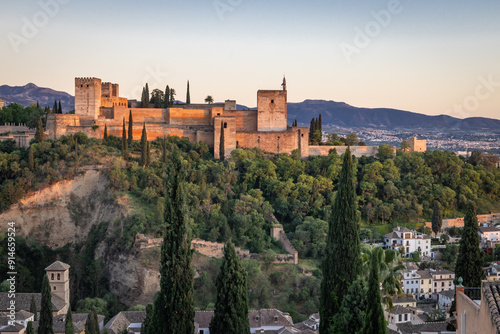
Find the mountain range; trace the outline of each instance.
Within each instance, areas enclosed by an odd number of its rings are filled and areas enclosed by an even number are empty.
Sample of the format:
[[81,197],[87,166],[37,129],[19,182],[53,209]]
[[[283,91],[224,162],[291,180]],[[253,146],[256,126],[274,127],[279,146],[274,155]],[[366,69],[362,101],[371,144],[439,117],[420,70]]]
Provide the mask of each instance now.
[[64,113],[74,109],[74,96],[62,91],[57,91],[49,88],[39,87],[33,83],[29,83],[24,86],[12,86],[4,85],[0,86],[0,99],[6,100],[6,104],[15,103],[25,106],[28,106],[32,103],[38,103],[43,107],[48,106],[52,109],[55,100],[61,101],[61,106]]
[[[323,127],[326,128],[334,126],[348,128],[372,128],[392,130],[417,129],[444,131],[456,130],[477,132],[481,131],[500,132],[500,120],[480,117],[473,117],[462,119],[446,115],[433,116],[396,109],[384,108],[358,108],[342,102],[319,100],[306,100],[298,103],[288,103],[288,117],[289,123],[296,119],[300,125],[309,125],[312,118],[316,118],[321,114]],[[27,106],[31,103],[39,102],[42,107],[47,105],[52,108],[54,100],[61,101],[63,112],[67,112],[74,109],[74,97],[68,93],[47,88],[39,87],[32,83],[22,86],[12,86],[4,85],[0,86],[0,98],[8,103],[16,103]],[[238,105],[239,109],[248,109],[244,106]]]

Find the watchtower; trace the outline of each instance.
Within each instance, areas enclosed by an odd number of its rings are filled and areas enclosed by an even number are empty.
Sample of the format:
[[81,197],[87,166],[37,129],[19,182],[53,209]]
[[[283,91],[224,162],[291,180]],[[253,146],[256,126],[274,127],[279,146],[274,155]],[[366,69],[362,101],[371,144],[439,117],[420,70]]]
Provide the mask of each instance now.
[[101,79],[95,78],[75,78],[75,114],[80,116],[94,119],[98,118],[100,111],[101,104],[102,86]]
[[274,131],[285,131],[287,128],[287,90],[259,90],[257,93],[257,131],[267,132]]

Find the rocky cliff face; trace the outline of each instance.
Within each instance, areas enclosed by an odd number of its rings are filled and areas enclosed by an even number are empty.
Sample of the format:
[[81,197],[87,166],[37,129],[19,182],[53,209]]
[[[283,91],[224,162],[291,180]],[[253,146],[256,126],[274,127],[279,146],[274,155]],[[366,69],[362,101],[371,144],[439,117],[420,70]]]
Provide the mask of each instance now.
[[[69,244],[84,243],[92,227],[102,222],[108,222],[109,226],[108,231],[113,231],[115,224],[121,224],[123,218],[128,212],[128,208],[121,205],[124,201],[115,199],[109,189],[109,182],[104,173],[94,170],[89,170],[72,180],[64,180],[32,194],[0,215],[0,231],[5,232],[8,222],[15,222],[17,235],[32,238],[38,242],[52,248],[57,248]],[[155,294],[159,289],[159,248],[139,252],[121,253],[112,253],[104,242],[97,246],[95,258],[102,258],[109,272],[110,290],[118,295],[120,301],[126,305],[145,304],[152,302]]]

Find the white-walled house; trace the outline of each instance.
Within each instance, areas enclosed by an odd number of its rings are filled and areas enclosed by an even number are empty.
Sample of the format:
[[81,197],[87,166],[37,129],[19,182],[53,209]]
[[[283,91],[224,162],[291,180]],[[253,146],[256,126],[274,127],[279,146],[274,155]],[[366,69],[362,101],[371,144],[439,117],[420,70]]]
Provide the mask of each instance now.
[[500,241],[500,230],[495,227],[489,226],[491,227],[479,227],[479,231],[478,232],[480,236],[482,242],[484,243],[488,241],[496,242]]
[[424,256],[429,256],[431,251],[431,238],[426,235],[410,229],[403,227],[398,227],[393,229],[393,232],[389,233],[384,236],[384,243],[386,248],[398,250],[402,249],[403,256],[410,256],[416,252],[420,252]]
[[414,296],[418,299],[420,295],[420,281],[421,277],[420,276],[415,269],[414,271],[406,272],[403,275],[403,289],[405,294]]

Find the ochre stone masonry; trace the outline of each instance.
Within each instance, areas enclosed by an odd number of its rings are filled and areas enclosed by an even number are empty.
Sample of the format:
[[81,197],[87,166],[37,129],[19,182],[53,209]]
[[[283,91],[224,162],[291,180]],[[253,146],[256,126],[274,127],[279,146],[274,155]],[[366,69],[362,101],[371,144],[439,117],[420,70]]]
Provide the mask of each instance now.
[[[75,114],[49,114],[47,121],[47,130],[49,138],[54,139],[79,132],[83,132],[92,138],[103,138],[105,125],[109,135],[122,136],[123,119],[125,120],[127,132],[130,112],[133,120],[133,140],[140,140],[144,123],[147,130],[148,140],[154,140],[159,137],[174,136],[185,137],[194,142],[202,141],[214,149],[214,157],[220,158],[221,125],[224,129],[224,155],[228,157],[235,148],[259,148],[270,153],[290,153],[297,148],[303,158],[312,155],[327,155],[332,146],[309,146],[308,127],[287,127],[287,93],[285,84],[282,90],[258,90],[257,95],[257,110],[237,110],[236,100],[226,100],[224,104],[176,104],[170,108],[138,108],[139,104],[136,100],[128,100],[119,96],[119,84],[103,82],[98,78],[75,78]],[[377,154],[377,146],[350,148],[356,156]],[[345,151],[345,147],[336,147],[339,155]]]

